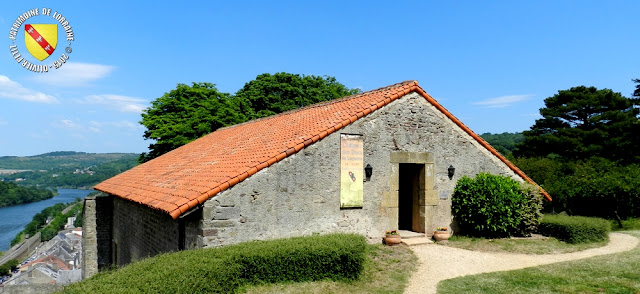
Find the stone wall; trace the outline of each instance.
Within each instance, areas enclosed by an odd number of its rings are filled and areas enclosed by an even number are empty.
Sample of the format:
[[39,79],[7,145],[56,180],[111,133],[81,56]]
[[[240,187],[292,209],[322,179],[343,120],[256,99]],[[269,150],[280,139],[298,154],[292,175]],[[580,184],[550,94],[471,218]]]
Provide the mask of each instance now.
[[98,243],[97,236],[96,213],[96,208],[95,197],[87,196],[84,201],[82,214],[83,220],[82,251],[82,274],[83,278],[88,278],[98,273]]
[[94,196],[89,196],[85,198],[83,208],[83,233],[82,238],[83,242],[82,251],[82,278],[88,278],[94,275],[99,271],[110,267],[112,260],[112,231],[113,215],[112,211],[113,207],[113,196],[102,193]]
[[160,212],[139,204],[118,197],[114,197],[113,206],[113,238],[114,242],[113,247],[115,250],[113,259],[117,265],[122,265],[164,252],[173,251],[178,251],[178,222],[173,220],[168,214]]
[[[457,180],[464,175],[472,176],[480,172],[487,172],[509,176],[517,180],[522,181],[515,173],[419,95],[412,93],[401,98],[312,145],[255,174],[251,177],[205,202],[203,212],[202,233],[204,246],[213,247],[245,241],[333,232],[353,232],[365,235],[373,242],[379,242],[385,230],[397,229],[398,223],[398,166],[402,163],[418,163],[425,164],[422,186],[421,203],[427,232],[432,231],[438,226],[451,226],[451,194]],[[340,209],[340,133],[364,135],[364,165],[371,164],[374,172],[370,182],[364,182],[364,207],[355,209]],[[447,169],[451,164],[457,169],[453,179],[448,178]]]
[[97,248],[98,255],[97,258],[97,265],[99,270],[105,269],[110,267],[113,253],[111,244],[113,237],[112,231],[113,217],[113,196],[102,193],[95,197],[96,209],[95,216],[96,214],[96,226]]
[[28,285],[5,285],[4,287],[0,287],[0,294],[34,294],[53,293],[63,290],[63,285],[51,284],[32,284]]
[[151,256],[166,252],[198,248],[202,247],[201,226],[201,213],[199,209],[194,210],[192,214],[188,212],[181,218],[174,220],[166,213],[117,197],[113,197],[113,259],[114,263],[120,266]]

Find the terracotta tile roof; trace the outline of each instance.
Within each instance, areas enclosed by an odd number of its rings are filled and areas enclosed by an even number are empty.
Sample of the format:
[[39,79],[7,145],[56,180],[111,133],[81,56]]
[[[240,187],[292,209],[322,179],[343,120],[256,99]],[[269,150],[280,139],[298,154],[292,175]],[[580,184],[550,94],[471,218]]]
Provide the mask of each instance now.
[[51,255],[50,255],[43,258],[38,259],[21,266],[21,269],[27,269],[29,266],[34,265],[39,263],[48,264],[58,269],[63,270],[71,270],[71,267],[58,257]]
[[[411,92],[418,93],[518,174],[531,183],[536,184],[516,167],[450,113],[423,90],[416,81],[407,81],[371,91],[313,105],[265,118],[221,129],[96,185],[94,189],[167,212],[175,219],[187,211],[261,170],[310,145],[364,116]],[[547,199],[551,200],[550,196],[541,189]]]

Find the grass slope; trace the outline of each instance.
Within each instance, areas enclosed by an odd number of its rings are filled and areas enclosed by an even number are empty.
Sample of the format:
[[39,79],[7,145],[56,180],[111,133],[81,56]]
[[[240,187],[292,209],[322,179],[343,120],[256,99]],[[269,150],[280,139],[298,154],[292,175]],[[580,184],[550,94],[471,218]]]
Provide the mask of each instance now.
[[507,252],[527,254],[554,254],[567,253],[605,246],[608,242],[607,241],[573,244],[565,243],[555,238],[533,239],[523,239],[509,238],[493,239],[470,237],[458,235],[454,235],[449,240],[446,245],[447,246],[476,251],[491,252]]
[[[603,293],[638,293],[640,289],[640,246],[631,251],[548,265],[511,271],[490,273],[468,276],[443,281],[438,284],[438,294],[455,293]],[[624,232],[640,238],[640,231]]]

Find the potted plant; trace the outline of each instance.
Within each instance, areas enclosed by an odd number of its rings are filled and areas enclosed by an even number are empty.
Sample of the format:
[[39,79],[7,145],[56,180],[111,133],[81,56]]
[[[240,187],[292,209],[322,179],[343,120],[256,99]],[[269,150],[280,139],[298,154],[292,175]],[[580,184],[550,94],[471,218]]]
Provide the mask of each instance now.
[[391,246],[393,246],[401,243],[401,237],[397,231],[398,230],[392,230],[390,231],[386,231],[384,239],[385,244]]
[[437,227],[436,231],[434,231],[433,238],[437,241],[441,241],[448,240],[450,236],[449,232],[446,227]]

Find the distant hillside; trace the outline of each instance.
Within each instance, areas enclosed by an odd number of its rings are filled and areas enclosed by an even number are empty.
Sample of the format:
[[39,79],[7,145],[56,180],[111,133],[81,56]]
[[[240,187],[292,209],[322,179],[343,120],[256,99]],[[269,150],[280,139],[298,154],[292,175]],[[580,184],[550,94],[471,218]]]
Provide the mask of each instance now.
[[138,154],[130,153],[104,153],[100,154],[68,151],[57,151],[34,156],[6,156],[0,157],[0,181],[14,182],[21,185],[63,188],[90,188],[94,185],[104,180],[129,169],[137,164]]
[[517,144],[524,141],[524,135],[521,133],[511,133],[505,132],[500,134],[484,133],[480,135],[483,139],[493,146],[498,152],[505,156],[511,154]]
[[57,151],[39,155],[31,156],[4,156],[0,157],[0,169],[36,170],[48,170],[54,168],[68,168],[72,167],[79,168],[115,161],[116,160],[133,158],[137,159],[138,154],[130,153],[90,153],[67,151]]

